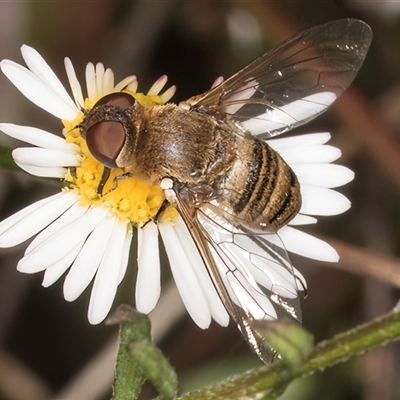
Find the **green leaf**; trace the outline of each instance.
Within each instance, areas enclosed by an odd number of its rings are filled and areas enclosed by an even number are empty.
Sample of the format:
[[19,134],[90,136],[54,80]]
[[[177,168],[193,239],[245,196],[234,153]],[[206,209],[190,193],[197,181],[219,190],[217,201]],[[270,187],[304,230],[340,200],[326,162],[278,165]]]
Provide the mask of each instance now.
[[313,336],[298,324],[286,321],[264,321],[261,323],[257,323],[256,327],[257,331],[261,334],[267,344],[275,350],[278,355],[286,365],[291,375],[296,374],[302,367],[308,358],[312,351],[314,346],[314,341]]
[[176,398],[178,382],[176,374],[174,370],[158,348],[155,347],[153,343],[145,340],[131,343],[130,347],[130,351],[135,361],[141,368],[146,378],[149,379],[156,389],[164,399],[171,400]]

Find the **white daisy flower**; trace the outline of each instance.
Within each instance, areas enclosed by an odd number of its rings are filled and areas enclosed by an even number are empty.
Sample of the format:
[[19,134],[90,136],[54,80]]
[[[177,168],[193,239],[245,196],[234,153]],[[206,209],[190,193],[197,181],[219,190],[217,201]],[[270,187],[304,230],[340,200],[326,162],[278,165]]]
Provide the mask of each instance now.
[[[127,179],[120,182],[117,188],[101,197],[96,193],[103,168],[90,154],[76,127],[83,117],[82,108],[90,109],[97,100],[109,93],[123,91],[130,93],[139,101],[149,101],[160,104],[167,102],[175,92],[174,86],[160,94],[167,81],[166,76],[161,77],[146,95],[136,92],[138,84],[135,76],[128,77],[115,85],[113,71],[104,68],[103,64],[88,64],[86,68],[87,97],[85,99],[70,59],[65,58],[65,66],[73,96],[69,95],[57,77],[37,51],[30,47],[22,46],[22,55],[29,69],[9,60],[1,61],[1,69],[14,85],[29,99],[37,105],[63,121],[65,139],[37,128],[1,123],[0,128],[6,134],[37,147],[18,148],[13,151],[14,160],[24,170],[36,176],[64,179],[64,186],[61,193],[33,204],[0,223],[0,247],[12,247],[36,235],[16,268],[21,272],[30,273],[44,271],[43,286],[47,287],[55,282],[68,270],[64,283],[64,296],[67,301],[73,301],[82,293],[94,278],[94,283],[89,304],[88,319],[93,325],[102,322],[110,310],[118,286],[125,274],[132,234],[132,225],[139,227],[139,267],[145,263],[152,277],[151,281],[139,268],[139,282],[143,281],[147,289],[137,295],[138,310],[148,313],[156,304],[160,291],[160,279],[158,253],[158,232],[153,223],[148,223],[144,229],[140,228],[155,215],[164,198],[161,189],[135,179]],[[114,169],[111,178],[124,172]],[[106,193],[112,186],[112,178],[105,188]]]
[[[132,229],[138,228],[138,274],[136,286],[136,309],[147,314],[156,306],[160,293],[160,266],[158,236],[160,232],[168,255],[173,276],[184,303],[191,317],[200,328],[207,328],[213,319],[223,326],[229,324],[229,316],[222,303],[184,222],[173,207],[169,206],[157,224],[153,220],[165,198],[163,189],[133,177],[120,180],[113,191],[113,179],[125,172],[121,169],[113,169],[101,196],[97,191],[104,167],[92,157],[77,127],[83,118],[83,110],[89,110],[103,95],[123,91],[130,93],[141,105],[147,102],[164,104],[173,96],[175,86],[161,93],[168,79],[163,75],[145,95],[137,92],[138,81],[132,75],[115,85],[112,71],[101,64],[88,64],[86,68],[87,97],[83,94],[70,59],[65,59],[65,66],[73,97],[69,95],[49,66],[35,50],[23,45],[22,54],[28,69],[7,59],[0,62],[1,69],[14,85],[30,100],[62,121],[64,138],[37,128],[1,123],[0,129],[10,136],[36,146],[13,150],[13,156],[17,164],[28,173],[38,176],[62,179],[64,183],[61,192],[31,205],[0,223],[0,247],[12,247],[36,235],[16,268],[25,273],[44,272],[43,286],[50,286],[66,273],[64,284],[64,296],[67,301],[76,300],[94,278],[88,313],[89,323],[96,324],[104,320],[112,305],[118,285],[122,281],[127,267]],[[350,203],[343,195],[331,189],[345,184],[354,178],[350,169],[330,163],[340,157],[340,151],[326,144],[330,138],[328,132],[267,141],[295,171],[301,186],[302,206],[299,214],[286,226],[278,232],[285,247],[290,252],[321,261],[336,262],[339,256],[330,245],[293,227],[317,222],[314,215],[337,215],[350,208]]]

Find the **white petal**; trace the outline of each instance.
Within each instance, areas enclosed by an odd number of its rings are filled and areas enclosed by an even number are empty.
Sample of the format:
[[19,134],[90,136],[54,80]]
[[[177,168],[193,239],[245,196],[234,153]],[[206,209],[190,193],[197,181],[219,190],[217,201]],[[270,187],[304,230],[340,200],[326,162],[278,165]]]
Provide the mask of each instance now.
[[76,75],[75,70],[72,63],[70,59],[66,57],[64,60],[64,63],[69,82],[77,107],[80,108],[84,107],[84,100],[80,83]]
[[112,217],[106,217],[94,230],[87,239],[72,266],[66,277],[63,288],[64,292],[64,298],[68,301],[73,301],[79,297],[92,280],[98,268],[106,250],[110,237],[113,232],[112,228],[113,228],[115,221]]
[[[132,75],[125,78],[117,84],[113,90],[114,92],[118,92],[121,91],[131,84],[130,89],[132,92],[136,92],[137,86],[137,79],[135,75]],[[133,85],[134,83],[136,86],[135,88]]]
[[7,77],[22,93],[26,97],[35,104],[58,118],[70,121],[74,120],[77,114],[77,110],[75,106],[71,109],[70,105],[66,104],[62,98],[41,80],[29,70],[9,60],[2,60],[0,66],[3,72]]
[[153,310],[159,298],[161,289],[160,274],[160,264],[158,240],[158,230],[156,224],[153,222],[149,222],[142,228],[138,230],[138,270],[135,293],[135,300],[136,308],[139,312],[147,314]]
[[263,293],[262,293],[253,276],[250,275],[247,267],[240,270],[236,268],[236,262],[220,252],[221,258],[214,247],[209,246],[213,258],[217,267],[220,272],[220,276],[231,300],[237,305],[245,310],[255,319],[263,320],[276,319],[277,315],[274,307],[268,297]]
[[[315,163],[319,164],[324,163],[329,163],[334,161],[341,157],[341,151],[337,148],[332,146],[326,145],[316,145],[304,146],[300,145],[295,147],[282,149],[278,151],[282,158],[291,166],[295,164],[308,164]],[[269,144],[273,141],[269,141],[268,144]]]
[[[298,254],[305,257],[321,261],[330,262],[336,262],[340,259],[334,248],[327,243],[313,236],[286,225],[285,227],[281,228],[278,233],[287,251]],[[278,241],[276,244],[281,245]]]
[[24,44],[21,48],[21,52],[25,62],[29,69],[40,79],[44,82],[73,110],[78,114],[78,110],[73,102],[71,98],[58,78],[40,54],[34,49]]
[[[135,76],[135,80],[132,80],[128,85],[126,88],[126,90],[129,90],[133,92],[134,93],[138,92],[137,91],[138,86],[138,82]],[[113,90],[116,91],[116,89]]]
[[79,166],[81,163],[81,159],[77,154],[67,153],[58,150],[30,147],[32,148],[18,148],[12,151],[12,155],[16,163],[26,165],[30,165],[40,167],[68,167]]
[[202,290],[199,284],[195,273],[192,268],[190,260],[187,257],[184,249],[172,226],[168,223],[159,223],[159,228],[166,250],[170,263],[172,274],[184,304],[189,314],[194,321],[200,328],[205,329],[208,327],[211,321],[211,317],[207,302]]
[[114,226],[108,244],[96,275],[90,299],[88,313],[88,319],[91,324],[97,324],[103,321],[106,317],[112,305],[116,293],[120,271],[122,267],[121,262],[123,258],[122,254],[125,241],[126,232],[126,228],[116,216],[114,216]]
[[223,76],[218,76],[220,77],[216,78],[211,87],[211,89],[212,89],[217,86],[221,84],[224,80]]
[[220,298],[201,258],[198,250],[197,250],[188,230],[181,217],[177,217],[176,225],[174,228],[185,251],[187,256],[190,261],[205,296],[213,319],[222,326],[228,326],[230,318]]
[[291,165],[292,169],[295,173],[301,185],[309,185],[330,188],[338,187],[346,184],[354,179],[354,172],[343,166],[332,164],[300,164],[298,165]]
[[242,123],[242,125],[254,135],[258,135],[264,133],[291,127],[301,121],[305,122],[320,114],[331,104],[336,100],[336,95],[331,92],[321,92],[310,95],[278,108],[268,109],[265,113],[261,114],[256,117]]
[[7,218],[0,223],[0,235],[2,235],[16,224],[20,222],[28,216],[31,215],[39,210],[44,208],[48,206],[51,202],[57,203],[61,197],[65,194],[61,192],[49,197],[45,198],[34,203]]
[[46,177],[63,179],[64,178],[67,171],[66,168],[56,167],[38,167],[29,165],[21,164],[17,162],[15,163],[22,169],[32,175],[42,177]]
[[268,145],[280,153],[286,149],[297,149],[300,147],[307,146],[322,145],[328,142],[331,137],[330,133],[326,132],[317,133],[298,135],[284,138],[272,139],[267,140]]
[[[274,236],[277,240],[279,237],[274,234],[264,234],[260,236],[260,243],[255,243],[248,235],[237,235],[235,238],[235,246],[227,243],[221,246],[232,260],[233,265],[233,270],[237,269],[242,272],[242,275],[247,277],[254,289],[258,289],[256,283],[260,283],[264,287],[282,296],[289,298],[293,298],[297,297],[297,289],[291,271],[291,263],[286,258],[286,254],[271,246],[267,252],[262,240],[271,241],[269,237]],[[277,260],[279,256],[280,261]]]
[[113,71],[109,68],[108,67],[105,71],[103,79],[103,95],[105,95],[113,92],[114,88],[114,75]]
[[157,80],[152,86],[148,92],[147,95],[150,96],[154,95],[158,95],[165,85],[167,83],[168,79],[167,75],[162,75],[161,77],[157,79]]
[[[261,283],[269,289],[280,293],[285,292],[285,296],[293,298],[298,296],[293,278],[284,265],[285,254],[279,254],[270,246],[268,252],[264,240],[270,241],[269,236],[275,236],[278,240],[278,235],[262,234],[258,243],[254,241],[240,229],[232,225],[228,221],[219,219],[210,209],[204,209],[206,217],[198,213],[197,218],[202,228],[218,246],[213,246],[210,241],[209,248],[214,257],[215,263],[219,270],[221,279],[225,282],[227,290],[233,301],[256,319],[276,318],[276,312],[271,302],[257,283],[252,273],[255,268],[260,269],[254,274]],[[277,262],[277,256],[283,263]],[[280,285],[275,289],[274,284]],[[288,268],[290,263],[286,262]],[[290,284],[293,290],[289,289]]]
[[85,73],[87,89],[88,94],[88,98],[93,101],[97,98],[96,79],[95,75],[95,71],[93,63],[88,63],[86,67]]
[[96,78],[96,85],[97,95],[100,97],[104,96],[103,81],[105,69],[103,64],[101,63],[97,63],[96,66],[96,72],[95,70]]
[[76,257],[80,250],[82,246],[81,242],[73,249],[63,258],[56,263],[47,268],[44,274],[43,282],[41,286],[48,287],[55,283],[65,272],[70,266]]
[[327,109],[329,105],[333,103],[336,99],[336,94],[329,92],[323,92],[314,94],[292,102],[281,107],[277,107],[272,109],[267,109],[265,113],[259,115],[242,123],[243,126],[254,135],[258,135],[267,132],[271,132],[284,129],[287,130],[294,125],[301,121],[306,122],[312,119]]
[[248,312],[249,312],[252,317],[257,320],[269,320],[278,318],[275,308],[269,298],[257,287],[257,288],[252,285],[245,275],[238,271],[234,271],[226,275],[226,279],[229,283],[229,287],[231,287],[241,307]]
[[[255,84],[258,83],[254,80],[251,80],[244,85],[239,92],[234,92],[236,93],[228,98],[229,105],[225,107],[225,111],[229,114],[234,114],[246,103],[242,101],[244,100],[250,99],[256,91]],[[215,81],[213,87],[216,83]]]
[[73,205],[60,215],[60,217],[53,222],[37,235],[34,240],[30,243],[25,252],[25,256],[34,251],[38,247],[42,245],[45,241],[56,235],[61,231],[67,226],[72,226],[73,230],[73,224],[83,216],[88,210],[90,206],[80,206],[78,200],[78,195],[77,200]]
[[273,262],[256,257],[254,257],[253,265],[250,265],[249,271],[255,280],[260,286],[265,288],[275,294],[288,299],[294,299],[298,297],[296,283],[291,272],[290,272],[275,262]]
[[289,225],[306,225],[313,224],[317,223],[317,219],[314,217],[313,217],[306,215],[301,214],[297,214],[289,223]]
[[127,228],[126,232],[122,253],[121,267],[118,281],[118,285],[120,284],[123,279],[125,275],[128,264],[130,252],[130,248],[132,239],[132,234]]
[[72,143],[66,143],[64,139],[53,134],[49,132],[37,128],[26,126],[21,126],[13,124],[5,123],[0,123],[0,130],[9,136],[14,138],[36,146],[44,148],[49,149],[59,150],[67,153],[76,154],[77,152],[77,147]]
[[281,111],[282,110],[293,118],[298,121],[306,120],[313,116],[317,115],[321,113],[335,101],[337,97],[334,92],[321,92],[310,95],[281,107]]
[[67,226],[36,247],[19,262],[17,269],[21,272],[28,272],[30,273],[45,269],[54,264],[64,257],[78,245],[84,243],[88,235],[98,226],[108,213],[107,209],[100,207],[95,207],[90,209],[79,219],[73,224]]
[[40,231],[55,219],[74,203],[78,200],[76,194],[62,192],[55,195],[32,204],[15,214],[0,223],[0,247],[11,247],[23,242]]
[[167,90],[161,94],[160,97],[162,104],[164,104],[166,103],[172,98],[176,91],[176,86],[174,85],[170,87]]
[[340,214],[348,210],[351,206],[350,201],[342,194],[331,189],[315,187],[313,186],[301,185],[302,205],[300,212],[304,214],[317,215],[335,215]]

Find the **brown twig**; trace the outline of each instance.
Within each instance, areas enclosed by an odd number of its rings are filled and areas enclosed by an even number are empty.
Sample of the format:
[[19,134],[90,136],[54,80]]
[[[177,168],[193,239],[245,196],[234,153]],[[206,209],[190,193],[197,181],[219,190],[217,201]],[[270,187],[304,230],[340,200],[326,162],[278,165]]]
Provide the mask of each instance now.
[[368,276],[388,283],[397,287],[400,287],[400,258],[392,257],[372,251],[368,249],[362,248],[337,240],[329,239],[329,243],[336,249],[340,256],[340,260],[339,263],[329,264],[335,268],[342,269],[348,272],[363,276]]

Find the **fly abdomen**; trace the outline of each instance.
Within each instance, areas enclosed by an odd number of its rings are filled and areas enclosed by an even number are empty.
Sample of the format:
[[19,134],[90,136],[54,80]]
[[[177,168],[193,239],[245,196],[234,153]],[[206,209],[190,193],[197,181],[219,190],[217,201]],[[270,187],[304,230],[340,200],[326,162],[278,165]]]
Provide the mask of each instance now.
[[254,138],[246,138],[245,142],[238,146],[238,160],[226,178],[224,188],[234,215],[247,222],[252,227],[265,227],[266,229],[277,230],[289,222],[299,212],[301,205],[300,187],[297,178],[291,169],[278,153],[271,148],[267,143]]

